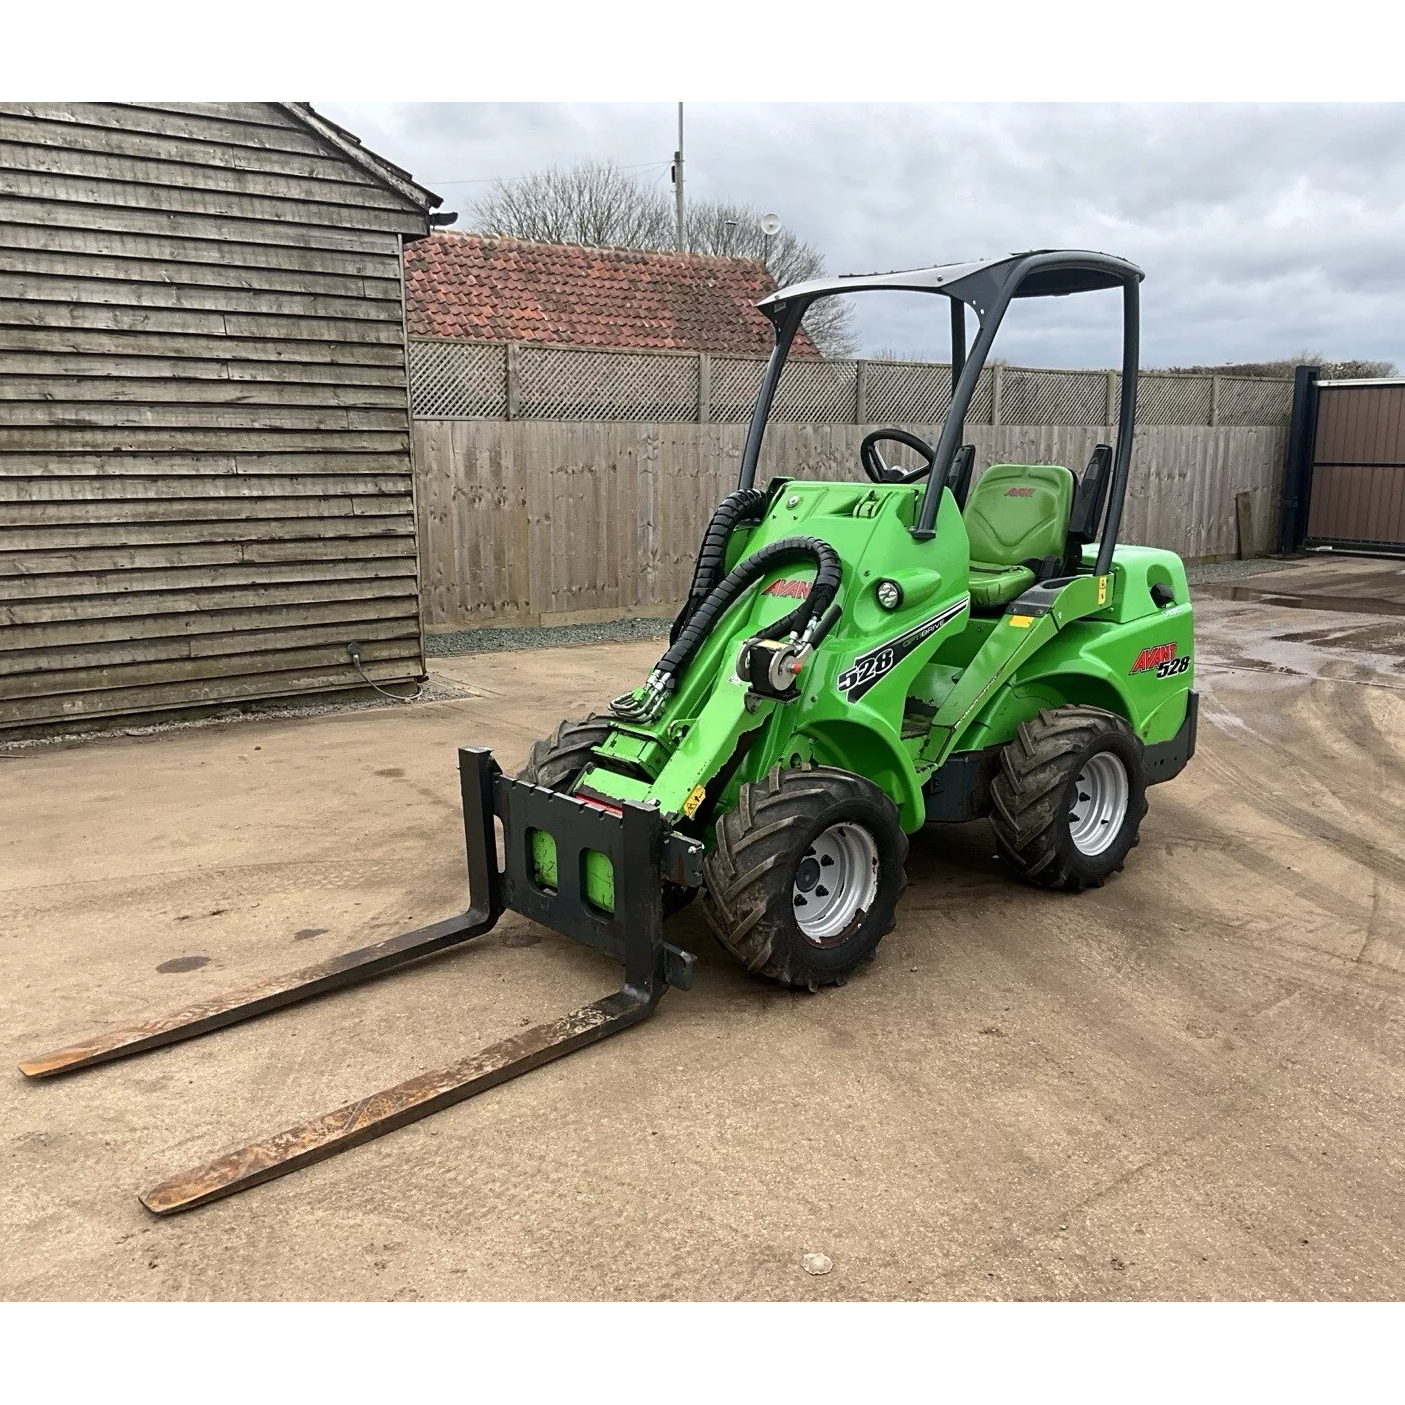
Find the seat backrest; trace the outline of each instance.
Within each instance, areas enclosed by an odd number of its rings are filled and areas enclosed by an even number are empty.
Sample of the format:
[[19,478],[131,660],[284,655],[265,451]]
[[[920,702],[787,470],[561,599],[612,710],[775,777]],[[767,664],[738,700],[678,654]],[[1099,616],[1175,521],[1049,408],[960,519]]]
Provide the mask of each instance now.
[[963,444],[956,453],[948,480],[948,485],[959,508],[964,509],[968,494],[974,463],[975,447],[970,444]]
[[1109,488],[1113,458],[1112,446],[1098,443],[1094,448],[1077,488],[1069,520],[1068,536],[1071,558],[1076,561],[1081,548],[1097,539]]
[[963,514],[970,543],[971,562],[995,566],[1015,566],[1033,558],[1064,557],[1075,476],[1064,466],[1000,464],[989,467],[971,490]]

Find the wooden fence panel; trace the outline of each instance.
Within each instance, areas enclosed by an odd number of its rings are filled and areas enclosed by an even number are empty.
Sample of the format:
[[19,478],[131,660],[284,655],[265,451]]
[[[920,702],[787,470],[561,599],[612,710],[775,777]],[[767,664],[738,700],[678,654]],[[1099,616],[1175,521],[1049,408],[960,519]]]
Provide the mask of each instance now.
[[[701,533],[713,508],[734,485],[746,428],[739,424],[445,420],[414,422],[424,622],[429,630],[449,631],[484,624],[563,623],[671,613],[686,594]],[[1121,539],[1173,549],[1191,560],[1235,555],[1235,494],[1251,493],[1256,552],[1269,550],[1269,525],[1277,520],[1285,430],[1274,427],[1149,426],[1138,431]],[[759,481],[778,474],[841,481],[859,478],[858,446],[872,425],[775,424],[768,430]],[[1061,462],[1080,473],[1094,445],[1112,438],[1106,427],[973,426],[967,431],[981,466],[994,462]],[[935,426],[912,426],[914,432],[935,439]]]

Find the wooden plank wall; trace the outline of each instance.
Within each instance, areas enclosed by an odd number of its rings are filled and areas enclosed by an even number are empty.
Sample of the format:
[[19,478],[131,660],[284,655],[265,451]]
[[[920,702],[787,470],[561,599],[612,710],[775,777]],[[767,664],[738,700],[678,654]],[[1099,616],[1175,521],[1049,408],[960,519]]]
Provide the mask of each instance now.
[[275,104],[0,104],[0,728],[358,686],[344,645],[361,642],[367,674],[381,683],[422,675],[403,322],[401,236],[426,233],[426,213]]
[[[701,533],[712,508],[734,487],[745,425],[459,420],[414,422],[425,628],[440,631],[496,623],[561,623],[670,612],[686,594]],[[1269,550],[1269,527],[1277,518],[1284,445],[1282,428],[1150,427],[1138,431],[1122,539],[1171,548],[1194,560],[1235,554],[1235,493],[1252,493],[1255,551]],[[858,480],[858,445],[872,426],[773,424],[767,432],[760,481],[779,475]],[[1111,440],[1107,428],[969,427],[979,462],[1062,462],[1080,472],[1095,442]],[[910,426],[933,440],[937,427]]]

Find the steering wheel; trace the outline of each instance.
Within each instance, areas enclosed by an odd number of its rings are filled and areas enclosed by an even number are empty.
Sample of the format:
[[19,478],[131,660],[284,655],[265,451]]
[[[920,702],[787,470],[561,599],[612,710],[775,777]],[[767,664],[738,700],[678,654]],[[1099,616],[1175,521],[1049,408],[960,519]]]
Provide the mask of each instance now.
[[[935,462],[935,449],[918,436],[897,428],[888,428],[872,432],[865,437],[860,448],[861,464],[867,476],[875,483],[886,484],[911,483],[930,474]],[[888,466],[877,448],[878,443],[885,440],[895,442],[915,450],[924,456],[926,462],[924,466],[908,471]]]

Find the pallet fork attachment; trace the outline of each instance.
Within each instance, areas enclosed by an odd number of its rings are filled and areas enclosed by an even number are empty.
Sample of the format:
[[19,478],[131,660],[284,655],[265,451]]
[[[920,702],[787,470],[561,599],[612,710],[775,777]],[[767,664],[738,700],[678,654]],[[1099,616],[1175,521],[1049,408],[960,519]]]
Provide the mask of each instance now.
[[[139,1197],[158,1216],[190,1209],[298,1169],[380,1136],[641,1022],[654,1012],[667,986],[691,986],[692,955],[662,941],[662,878],[695,885],[701,878],[702,845],[668,830],[657,809],[625,802],[617,812],[503,776],[488,750],[461,747],[459,757],[471,905],[464,914],[278,977],[267,979],[141,1024],[109,1032],[21,1063],[21,1072],[34,1079],[66,1073],[185,1040],[402,968],[422,957],[483,935],[509,907],[624,962],[623,988],[558,1019],[524,1030],[435,1073],[424,1074],[168,1179]],[[617,901],[613,913],[592,906],[581,891],[584,855],[591,850],[606,854],[614,870]],[[534,829],[551,833],[558,855],[556,889],[544,888],[535,878],[531,839]],[[506,862],[499,868],[494,817],[502,819]]]

